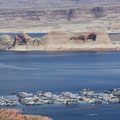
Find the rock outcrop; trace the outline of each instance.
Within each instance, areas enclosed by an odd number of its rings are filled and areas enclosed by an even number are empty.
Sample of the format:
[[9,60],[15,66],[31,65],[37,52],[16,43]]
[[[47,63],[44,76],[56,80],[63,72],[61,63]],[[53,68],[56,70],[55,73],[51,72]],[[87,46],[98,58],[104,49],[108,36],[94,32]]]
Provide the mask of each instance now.
[[24,35],[16,35],[14,39],[15,39],[14,43],[14,47],[16,45],[26,45],[28,41],[31,41],[33,39],[26,34],[22,34]]
[[2,50],[11,49],[13,46],[14,38],[8,35],[2,35],[4,36],[0,36],[0,50]]

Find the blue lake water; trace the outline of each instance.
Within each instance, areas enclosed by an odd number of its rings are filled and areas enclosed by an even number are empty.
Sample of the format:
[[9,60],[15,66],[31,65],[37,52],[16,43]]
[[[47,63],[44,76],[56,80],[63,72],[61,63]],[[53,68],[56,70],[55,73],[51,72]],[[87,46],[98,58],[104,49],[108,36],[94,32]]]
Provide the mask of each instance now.
[[[48,33],[27,33],[28,36],[33,37],[40,37]],[[20,35],[24,33],[0,33],[0,37],[1,35],[5,35],[16,36],[16,34],[19,34]]]
[[[67,91],[75,93],[82,89],[87,88],[94,90],[103,90],[115,88],[120,88],[120,52],[14,52],[0,51],[0,95],[6,95],[10,92],[13,91],[17,92],[21,91],[32,92],[34,93],[38,91],[50,91],[54,93],[59,93],[63,91]],[[30,106],[24,106],[20,105],[13,108],[19,108],[24,109],[23,113],[32,114],[36,114],[48,116],[56,120],[114,120],[119,120],[120,116],[120,108],[115,108],[112,106],[120,106],[120,104],[111,104],[95,105],[96,109],[80,109],[80,107],[93,106],[89,104],[83,104],[72,106],[68,106],[56,104],[52,105]]]
[[[25,33],[31,37],[40,37],[49,33]],[[1,35],[5,35],[16,36],[16,34],[20,34],[20,35],[24,33],[0,33],[0,37]],[[108,33],[108,35],[114,35],[117,34],[115,35],[119,34],[120,34],[120,33]]]

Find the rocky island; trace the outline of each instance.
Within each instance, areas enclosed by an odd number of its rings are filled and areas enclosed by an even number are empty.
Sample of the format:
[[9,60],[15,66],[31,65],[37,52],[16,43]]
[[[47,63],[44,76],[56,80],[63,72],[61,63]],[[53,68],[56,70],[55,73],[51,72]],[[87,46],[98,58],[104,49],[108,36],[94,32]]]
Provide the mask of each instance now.
[[104,51],[115,50],[119,50],[120,45],[116,43],[112,43],[114,42],[112,41],[107,33],[99,32],[82,32],[76,33],[58,32],[51,32],[49,33],[44,35],[40,37],[31,37],[24,33],[25,34],[13,36],[6,35],[0,36],[0,48],[1,50],[24,51]]

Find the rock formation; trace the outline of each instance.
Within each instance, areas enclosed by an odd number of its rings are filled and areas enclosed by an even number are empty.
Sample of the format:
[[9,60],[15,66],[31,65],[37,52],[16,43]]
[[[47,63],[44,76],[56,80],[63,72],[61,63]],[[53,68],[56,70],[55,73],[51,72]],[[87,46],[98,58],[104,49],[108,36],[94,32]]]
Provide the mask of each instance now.
[[7,49],[11,49],[13,47],[13,43],[14,41],[13,37],[6,35],[2,35],[4,36],[0,36],[0,49],[4,50]]
[[31,41],[33,39],[31,38],[26,34],[22,34],[24,35],[16,35],[14,39],[15,39],[14,43],[14,47],[16,45],[26,45],[28,41]]
[[3,50],[18,50],[22,51],[30,50],[53,51],[57,51],[66,50],[64,51],[71,49],[75,50],[76,49],[80,49],[84,46],[87,45],[88,47],[94,45],[103,45],[101,44],[107,45],[112,44],[112,43],[107,33],[96,32],[92,32],[76,33],[58,32],[52,32],[50,33],[45,35],[41,37],[34,37],[32,38],[27,35],[28,34],[16,35],[15,37],[7,36],[1,36],[0,39],[1,46],[0,47]]

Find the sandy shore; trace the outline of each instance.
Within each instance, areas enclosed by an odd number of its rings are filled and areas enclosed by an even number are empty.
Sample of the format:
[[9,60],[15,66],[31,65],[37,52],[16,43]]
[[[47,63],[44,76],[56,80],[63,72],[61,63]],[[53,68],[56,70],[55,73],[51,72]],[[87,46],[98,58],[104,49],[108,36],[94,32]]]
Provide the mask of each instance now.
[[50,118],[37,115],[31,115],[21,114],[20,111],[21,110],[13,109],[0,108],[0,120],[53,120]]

